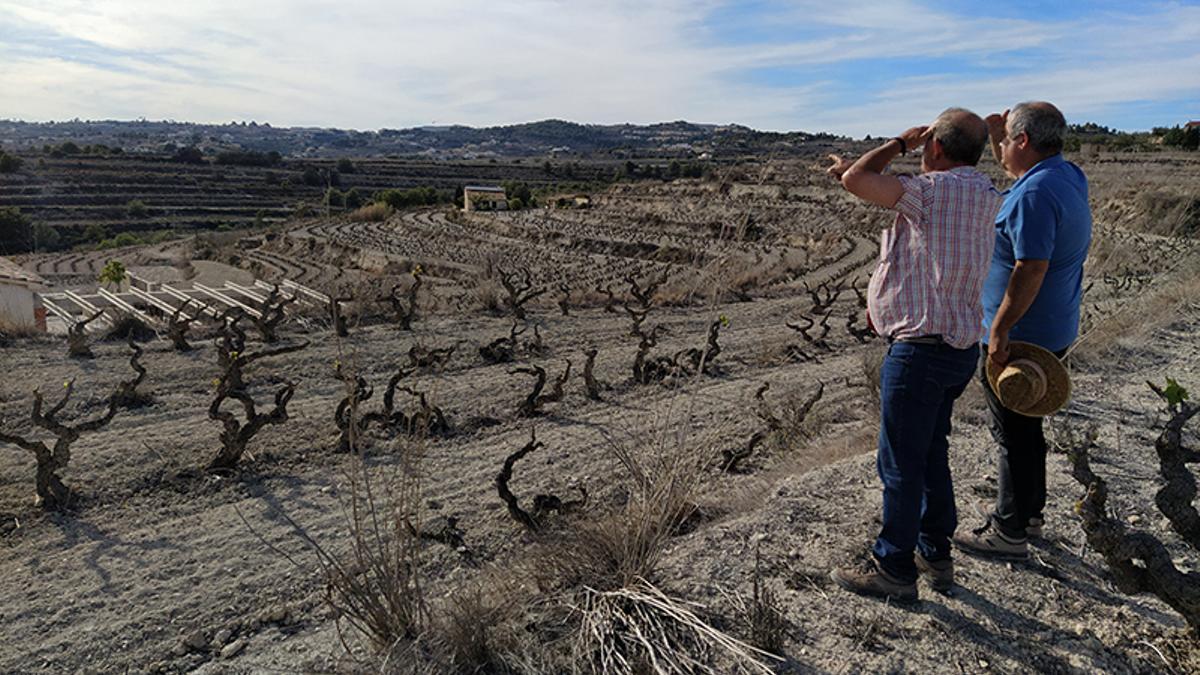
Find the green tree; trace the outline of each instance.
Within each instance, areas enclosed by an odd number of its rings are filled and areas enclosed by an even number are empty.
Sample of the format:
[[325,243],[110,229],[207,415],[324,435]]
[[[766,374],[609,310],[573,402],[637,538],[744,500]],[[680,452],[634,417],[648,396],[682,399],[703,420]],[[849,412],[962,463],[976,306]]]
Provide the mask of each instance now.
[[346,208],[357,209],[363,205],[363,197],[357,188],[352,188],[344,193],[344,204]]
[[1200,127],[1192,127],[1185,132],[1185,136],[1180,146],[1184,149],[1194,151],[1200,149]]
[[332,207],[341,207],[345,206],[345,198],[342,192],[341,192],[336,188],[331,187],[326,192],[324,199],[325,204]]
[[33,247],[34,252],[43,251],[54,251],[59,249],[62,245],[62,238],[58,230],[52,226],[42,223],[38,223],[33,225],[32,231]]
[[127,279],[127,271],[123,263],[117,260],[111,260],[106,263],[99,276],[98,281],[106,286],[113,287],[118,287]]
[[146,216],[148,212],[148,209],[145,203],[141,200],[133,199],[126,203],[126,211],[128,216],[135,218],[140,218]]
[[0,150],[0,173],[14,173],[20,170],[23,163],[23,160],[19,157],[5,153]]
[[672,160],[668,166],[667,175],[670,179],[675,179],[680,177],[682,170],[682,164],[677,160]]
[[532,205],[533,201],[532,191],[528,185],[522,182],[514,181],[505,181],[502,185],[506,191],[506,195],[510,200],[515,198],[521,200],[522,206]]
[[93,223],[85,226],[82,237],[84,241],[97,244],[108,238],[108,230],[102,225]]
[[325,184],[325,181],[321,171],[317,167],[309,166],[304,168],[301,175],[302,182],[306,185],[311,186],[321,186]]
[[20,209],[13,207],[0,207],[0,254],[9,254],[27,252],[32,249],[32,227],[28,217],[21,213]]
[[204,163],[204,159],[202,151],[198,148],[194,146],[188,146],[177,149],[173,151],[172,160],[179,162],[193,164],[200,164]]
[[357,169],[353,161],[348,158],[342,158],[338,160],[336,167],[337,171],[341,173],[350,174],[356,173]]

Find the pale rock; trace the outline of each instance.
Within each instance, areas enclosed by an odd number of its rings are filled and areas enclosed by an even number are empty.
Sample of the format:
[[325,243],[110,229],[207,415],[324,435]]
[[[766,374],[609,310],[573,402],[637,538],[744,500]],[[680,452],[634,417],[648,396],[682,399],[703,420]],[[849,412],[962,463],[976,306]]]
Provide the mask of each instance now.
[[234,657],[240,653],[246,646],[246,641],[244,638],[240,638],[225,646],[220,652],[220,657],[223,659],[229,659]]

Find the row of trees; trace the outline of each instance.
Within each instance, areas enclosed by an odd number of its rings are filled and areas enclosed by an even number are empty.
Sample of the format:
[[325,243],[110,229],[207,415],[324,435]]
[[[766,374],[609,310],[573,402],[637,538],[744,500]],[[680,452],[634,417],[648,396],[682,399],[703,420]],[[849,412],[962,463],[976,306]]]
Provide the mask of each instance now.
[[1,207],[0,212],[0,256],[31,252],[48,252],[65,250],[78,246],[86,246],[105,249],[136,245],[161,243],[177,236],[175,232],[166,229],[139,233],[121,232],[114,235],[105,226],[94,223],[84,228],[66,228],[61,230],[48,224],[32,222],[30,218],[15,207]]
[[1070,152],[1078,151],[1086,144],[1119,151],[1152,151],[1169,148],[1193,151],[1200,149],[1200,127],[1185,128],[1178,125],[1171,127],[1155,127],[1149,132],[1124,132],[1093,123],[1069,125],[1064,149]]
[[666,167],[656,164],[639,165],[630,159],[614,171],[614,180],[633,180],[640,179],[671,180],[681,178],[700,178],[706,175],[711,169],[701,162],[682,162],[673,159]]
[[81,146],[71,141],[67,141],[57,145],[45,144],[42,148],[43,153],[56,158],[81,155],[103,156],[108,155],[122,155],[125,151],[120,147],[109,146],[102,144],[89,144]]
[[1194,151],[1200,148],[1200,126],[1193,126],[1186,129],[1177,125],[1169,128],[1156,128],[1152,130],[1153,134],[1160,137],[1163,145]]

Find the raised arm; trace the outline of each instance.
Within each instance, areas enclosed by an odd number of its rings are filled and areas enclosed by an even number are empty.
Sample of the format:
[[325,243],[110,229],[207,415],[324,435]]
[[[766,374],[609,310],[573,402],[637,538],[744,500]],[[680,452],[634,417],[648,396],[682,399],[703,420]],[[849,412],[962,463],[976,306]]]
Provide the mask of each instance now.
[[1013,178],[1018,178],[1009,168],[1004,165],[1001,143],[1007,136],[1007,119],[1010,111],[1006,109],[1003,113],[995,113],[988,115],[985,119],[989,131],[990,145],[994,158],[999,165],[1005,170],[1006,174]]
[[914,150],[922,146],[928,134],[928,126],[910,128],[897,138],[890,139],[852,163],[835,155],[829,157],[835,163],[827,171],[839,180],[847,190],[866,201],[888,208],[893,208],[904,193],[903,186],[897,177],[882,173],[892,160],[905,149]]

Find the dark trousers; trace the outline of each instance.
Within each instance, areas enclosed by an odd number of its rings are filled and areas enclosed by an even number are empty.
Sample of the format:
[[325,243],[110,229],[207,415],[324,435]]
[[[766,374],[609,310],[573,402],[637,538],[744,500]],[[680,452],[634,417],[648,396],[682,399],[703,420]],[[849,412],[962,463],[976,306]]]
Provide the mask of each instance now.
[[918,549],[927,560],[943,560],[950,557],[950,539],[958,523],[948,458],[948,442],[953,404],[969,383],[978,358],[978,346],[960,350],[946,345],[897,342],[890,346],[881,370],[881,416],[877,468],[883,487],[883,525],[872,551],[880,566],[891,575],[903,581],[916,581],[918,574],[914,561],[914,551]]
[[[979,376],[990,413],[990,431],[998,446],[997,465],[998,495],[991,521],[1005,535],[1016,538],[1025,538],[1027,524],[1031,518],[1042,518],[1046,499],[1046,463],[1047,447],[1043,430],[1043,418],[1025,416],[1004,407],[991,389],[986,376],[986,349],[979,360]],[[1066,349],[1054,353],[1061,359],[1066,353]]]

